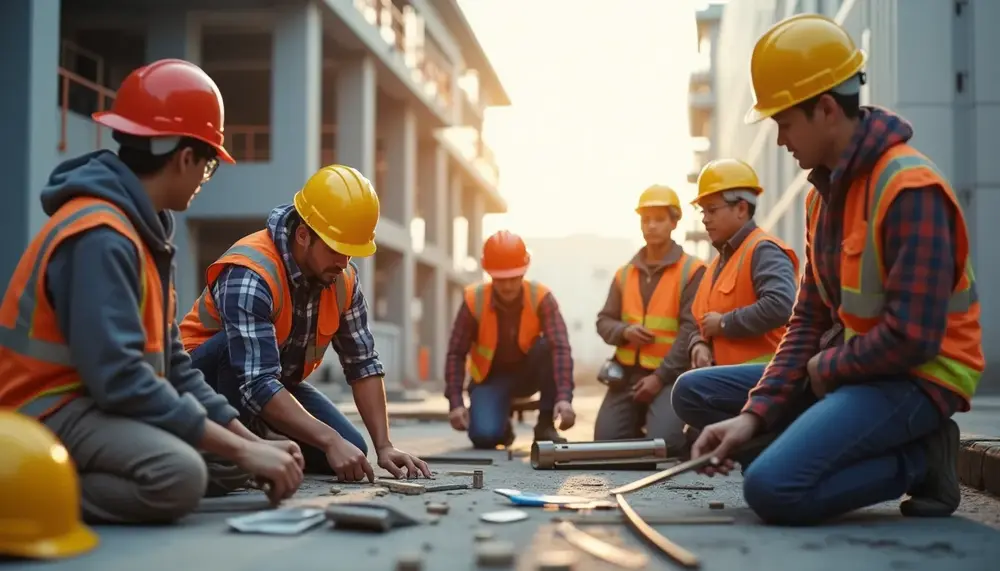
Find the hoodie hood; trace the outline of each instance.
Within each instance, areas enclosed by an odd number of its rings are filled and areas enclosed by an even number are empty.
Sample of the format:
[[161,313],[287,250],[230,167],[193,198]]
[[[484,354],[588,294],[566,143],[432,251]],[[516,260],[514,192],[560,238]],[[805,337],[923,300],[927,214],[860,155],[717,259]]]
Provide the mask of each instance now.
[[294,204],[286,204],[275,207],[269,214],[266,227],[269,234],[284,262],[289,279],[294,286],[301,285],[303,280],[301,270],[291,254],[290,242],[291,238],[291,233],[299,219],[298,213],[294,210]]
[[114,152],[101,150],[65,161],[55,168],[41,194],[41,202],[44,212],[50,216],[71,199],[79,197],[93,197],[109,201],[123,210],[149,247],[154,251],[168,251],[173,231],[173,217],[169,211],[156,212],[138,177],[124,164]]

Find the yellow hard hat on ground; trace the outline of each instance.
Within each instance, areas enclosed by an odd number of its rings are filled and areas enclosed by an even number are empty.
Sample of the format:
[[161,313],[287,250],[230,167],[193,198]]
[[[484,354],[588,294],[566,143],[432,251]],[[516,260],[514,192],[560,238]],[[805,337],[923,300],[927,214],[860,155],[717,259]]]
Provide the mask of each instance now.
[[99,541],[98,536],[81,522],[80,493],[79,477],[67,451],[52,432],[32,418],[7,410],[0,412],[0,554],[14,557],[44,559],[66,558],[85,553],[96,547]]
[[746,190],[751,191],[758,195],[763,192],[757,175],[753,168],[745,162],[737,159],[719,159],[709,162],[700,172],[697,183],[698,187],[697,197],[690,204],[696,204],[705,197],[729,190]]
[[752,124],[770,117],[811,98],[831,90],[860,73],[866,60],[865,52],[857,48],[848,33],[831,19],[817,14],[799,14],[780,21],[763,34],[755,45],[751,58],[750,71],[754,104],[745,117],[745,123]]
[[664,185],[652,185],[643,191],[640,196],[636,210],[637,214],[640,209],[648,207],[673,207],[680,211],[680,205],[679,198],[673,189]]
[[342,165],[331,165],[322,168],[309,179],[294,198],[295,209],[308,227],[312,229],[332,250],[344,255],[354,257],[365,257],[373,255],[376,250],[374,239],[380,212],[379,200],[371,182],[356,169]]

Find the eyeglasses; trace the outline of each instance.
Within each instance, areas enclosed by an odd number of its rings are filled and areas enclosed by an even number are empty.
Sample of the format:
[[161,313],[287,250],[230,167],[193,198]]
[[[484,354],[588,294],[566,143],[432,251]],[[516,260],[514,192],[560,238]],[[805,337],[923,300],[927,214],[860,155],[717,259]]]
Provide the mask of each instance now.
[[220,162],[217,157],[212,157],[207,160],[204,171],[202,180],[202,184],[206,183],[213,177],[219,166]]
[[697,210],[699,214],[713,216],[717,212],[725,208],[732,207],[734,204],[728,203],[704,208],[699,207]]

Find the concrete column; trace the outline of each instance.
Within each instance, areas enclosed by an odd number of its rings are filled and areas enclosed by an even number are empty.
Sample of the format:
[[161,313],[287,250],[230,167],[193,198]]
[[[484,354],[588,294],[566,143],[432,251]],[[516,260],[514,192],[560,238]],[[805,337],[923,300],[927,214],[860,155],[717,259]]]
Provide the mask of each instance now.
[[[448,218],[447,222],[449,235],[447,252],[449,256],[453,261],[453,268],[457,264],[459,267],[464,264],[464,257],[468,255],[467,248],[467,242],[464,248],[458,242],[455,230],[455,221],[457,217],[464,216],[463,207],[464,183],[460,174],[455,173],[450,180],[450,185],[448,197]],[[476,252],[470,255],[474,255],[477,259],[481,252]]]
[[40,207],[39,194],[58,158],[58,147],[60,134],[57,107],[59,53],[60,1],[42,3],[29,0],[6,0],[0,3],[0,51],[4,56],[0,61],[0,73],[6,80],[0,92],[0,108],[8,110],[0,116],[0,131],[5,135],[0,140],[0,172],[4,173],[6,217],[0,227],[0,242],[5,245],[0,252],[0,280],[6,284],[29,240],[41,227],[47,218]]
[[[434,269],[431,300],[431,332],[432,378],[444,379],[445,360],[452,322],[458,307],[450,305],[447,294],[448,282],[448,268],[438,267]],[[429,314],[425,312],[425,316]]]
[[446,252],[448,248],[449,221],[448,216],[448,152],[436,143],[431,146],[425,148],[420,152],[418,175],[420,180],[418,197],[422,214],[425,220],[425,231],[427,242]]
[[299,7],[276,13],[273,42],[271,116],[271,159],[281,178],[279,184],[288,189],[289,195],[300,187],[319,167],[320,129],[321,125],[322,21],[320,9],[316,2],[310,1]]
[[[386,181],[388,200],[382,200],[382,215],[400,224],[407,230],[414,215],[417,173],[417,121],[412,108],[405,104],[398,104],[386,110],[386,148],[388,167]],[[400,378],[407,384],[417,381],[415,373],[417,369],[416,331],[413,319],[413,302],[415,294],[415,283],[416,261],[411,244],[406,246],[393,270],[389,288],[389,320],[399,326],[401,333],[401,370],[394,375],[388,375],[387,380]]]
[[[377,85],[375,63],[368,55],[355,59],[344,61],[342,67],[338,69],[336,98],[337,102],[336,117],[338,129],[336,143],[338,162],[357,169],[374,182],[375,173]],[[371,304],[374,300],[375,293],[374,280],[374,257],[355,259],[359,268],[362,288]]]
[[[161,9],[151,13],[147,22],[147,31],[145,60],[149,62],[170,58],[179,58],[199,65],[201,61],[202,25],[197,16],[183,11]],[[186,212],[175,212],[175,230],[173,240],[176,250],[176,259],[177,271],[175,279],[175,286],[178,297],[177,316],[179,320],[192,306],[200,291],[198,290],[199,276],[205,269],[198,267],[198,251],[197,230],[189,226]]]
[[482,251],[483,243],[483,227],[482,220],[485,209],[484,198],[482,192],[477,189],[467,195],[467,199],[465,202],[465,216],[468,221],[468,243],[469,255],[478,261]]

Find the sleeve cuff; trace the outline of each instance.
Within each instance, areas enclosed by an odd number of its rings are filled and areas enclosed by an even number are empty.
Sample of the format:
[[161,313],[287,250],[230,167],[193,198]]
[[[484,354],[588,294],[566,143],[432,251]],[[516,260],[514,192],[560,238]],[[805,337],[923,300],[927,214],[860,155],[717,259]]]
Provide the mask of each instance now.
[[774,424],[780,412],[777,405],[771,399],[760,396],[756,396],[749,398],[740,413],[749,413],[759,417],[762,421],[765,429],[770,429]]

